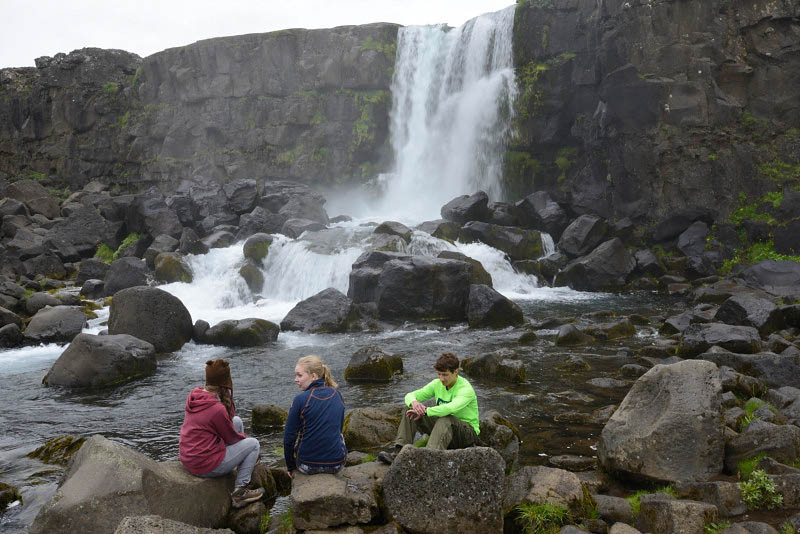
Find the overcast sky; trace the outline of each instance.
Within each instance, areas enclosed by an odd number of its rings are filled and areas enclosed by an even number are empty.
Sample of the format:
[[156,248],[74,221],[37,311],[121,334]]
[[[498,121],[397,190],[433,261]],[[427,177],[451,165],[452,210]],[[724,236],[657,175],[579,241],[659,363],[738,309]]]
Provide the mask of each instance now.
[[167,48],[189,44],[205,38],[265,32],[290,28],[327,28],[341,25],[377,22],[392,22],[404,25],[446,23],[454,27],[477,15],[498,10],[513,4],[515,0],[297,0],[289,1],[261,0],[0,0],[0,68],[26,66],[33,66],[35,58],[87,47],[115,48],[133,52],[143,57]]

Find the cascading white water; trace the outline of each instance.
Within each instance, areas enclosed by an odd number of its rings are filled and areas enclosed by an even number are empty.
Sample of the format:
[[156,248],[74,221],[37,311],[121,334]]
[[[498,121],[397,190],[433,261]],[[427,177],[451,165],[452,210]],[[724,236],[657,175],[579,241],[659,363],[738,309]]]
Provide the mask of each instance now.
[[555,252],[555,245],[554,241],[552,237],[549,233],[542,232],[540,237],[542,245],[543,252],[542,253],[542,257],[545,257]]
[[396,169],[388,176],[385,196],[379,212],[384,216],[421,220],[438,217],[441,206],[456,196],[484,189],[495,201],[503,198],[500,183],[503,151],[517,90],[514,77],[511,42],[514,10],[512,6],[501,11],[480,16],[453,30],[444,25],[403,27],[399,30],[397,53],[392,88],[393,103],[390,127]]

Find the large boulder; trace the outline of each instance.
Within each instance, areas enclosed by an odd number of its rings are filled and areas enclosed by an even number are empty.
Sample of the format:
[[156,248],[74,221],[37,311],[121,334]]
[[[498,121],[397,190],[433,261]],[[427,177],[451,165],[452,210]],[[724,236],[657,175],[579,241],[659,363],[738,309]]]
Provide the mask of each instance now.
[[139,286],[117,292],[111,302],[108,329],[108,334],[128,334],[151,343],[158,353],[172,352],[180,349],[184,344],[192,339],[193,325],[190,313],[178,298],[158,288]]
[[678,349],[678,355],[685,357],[694,357],[708,350],[713,346],[717,346],[733,352],[744,353],[757,353],[761,347],[761,340],[757,329],[747,326],[734,326],[718,323],[696,323],[690,325],[683,331]]
[[442,217],[446,220],[462,224],[472,221],[486,221],[489,215],[488,208],[488,196],[484,191],[479,191],[471,196],[463,195],[455,198],[443,206],[440,211]]
[[503,348],[489,353],[464,359],[461,364],[465,372],[471,377],[504,382],[520,383],[525,381],[526,375],[526,370],[523,362],[509,349]]
[[386,411],[373,408],[356,408],[346,415],[342,431],[348,450],[358,450],[381,446],[395,439],[402,414],[396,411]]
[[778,295],[786,295],[795,296],[798,292],[798,287],[800,287],[800,263],[791,260],[779,261],[769,259],[761,261],[744,269],[738,276],[742,279],[749,285],[765,290]]
[[298,303],[286,316],[280,323],[281,329],[285,331],[293,331],[297,330],[309,333],[339,333],[348,331],[357,321],[357,315],[354,310],[352,300],[335,288],[328,288]]
[[59,357],[43,379],[45,385],[79,388],[86,387],[96,388],[114,386],[142,377],[152,375],[156,370],[156,350],[151,344],[126,334],[100,336],[83,333],[76,336],[68,347]]
[[114,531],[125,516],[156,515],[200,527],[222,527],[230,507],[229,492],[233,489],[234,475],[217,478],[192,477],[178,461],[159,463],[121,444],[111,441],[100,435],[95,435],[87,439],[73,459],[53,497],[42,508],[30,528],[30,534],[43,534],[53,532],[80,532],[88,534],[106,534]]
[[558,248],[569,256],[573,258],[585,255],[597,247],[605,237],[608,231],[607,224],[602,218],[592,215],[581,215],[566,227],[561,236],[558,242]]
[[180,242],[178,239],[166,234],[161,234],[156,237],[145,251],[143,257],[148,267],[152,269],[155,265],[155,260],[158,255],[164,252],[173,252],[178,249]]
[[790,463],[800,457],[800,428],[794,425],[779,425],[763,421],[753,421],[743,432],[735,436],[726,443],[725,450],[725,468],[731,473],[736,473],[739,460],[752,458],[760,454],[766,455],[779,462]]
[[153,189],[145,193],[136,196],[127,209],[126,218],[127,225],[130,231],[140,233],[148,233],[153,236],[165,234],[177,239],[181,236],[183,227],[176,213],[167,206],[164,195]]
[[238,215],[249,212],[255,207],[259,193],[256,180],[250,179],[239,179],[227,182],[222,187],[224,193],[227,198],[230,209]]
[[485,269],[481,262],[459,252],[453,251],[442,251],[436,256],[439,258],[457,260],[466,262],[470,264],[470,280],[471,284],[482,284],[491,287],[493,286],[492,277]]
[[553,200],[549,193],[542,191],[537,191],[519,201],[515,205],[515,212],[522,225],[531,228],[549,233],[554,240],[558,241],[561,237],[562,233],[569,223],[569,219],[566,212],[562,209],[558,203]]
[[489,286],[480,284],[471,284],[467,306],[467,318],[470,327],[475,328],[487,327],[494,328],[502,328],[521,325],[524,321],[523,314],[521,307]]
[[470,221],[461,228],[458,238],[461,242],[470,243],[478,241],[504,252],[508,255],[511,260],[535,260],[542,256],[542,250],[541,235],[539,231],[512,227],[502,226],[476,221]]
[[7,187],[3,196],[23,203],[27,206],[31,213],[39,213],[50,219],[54,219],[60,215],[58,200],[49,193],[39,182],[32,180],[20,180],[11,184]]
[[598,459],[607,471],[659,481],[707,480],[721,472],[723,463],[724,431],[721,402],[722,387],[717,366],[710,362],[695,360],[688,360],[670,365],[656,365],[636,381],[623,401],[602,430],[598,448]]
[[104,280],[105,277],[110,267],[108,264],[101,260],[94,258],[90,258],[80,262],[76,281],[79,283],[83,283],[91,279]]
[[783,312],[772,302],[754,295],[744,294],[736,294],[724,301],[716,313],[715,320],[731,325],[750,326],[756,328],[761,336],[765,336],[772,332],[779,330],[784,327],[784,319]]
[[400,222],[392,221],[385,221],[375,228],[374,234],[381,234],[400,237],[406,243],[410,242],[412,234],[412,230]]
[[392,380],[394,374],[402,374],[403,368],[403,362],[400,356],[387,353],[377,347],[368,346],[360,349],[353,354],[345,370],[344,376],[346,380],[354,382],[384,382]]
[[353,525],[370,523],[379,516],[380,510],[377,497],[380,493],[381,484],[389,467],[375,462],[348,467],[337,475],[321,474],[308,476],[296,472],[292,483],[291,502],[294,527],[301,530],[322,529],[347,524]]
[[24,332],[25,342],[29,344],[50,343],[69,343],[77,336],[86,325],[86,316],[82,307],[74,306],[55,306],[41,309],[33,317]]
[[719,366],[728,366],[741,373],[749,375],[763,381],[767,386],[775,388],[783,386],[791,386],[800,388],[800,354],[782,355],[769,352],[759,352],[751,354],[745,353],[737,353],[718,347],[713,347],[709,350],[695,357],[713,362]]
[[249,347],[260,346],[276,340],[280,329],[275,323],[259,318],[246,318],[238,320],[225,320],[218,323],[206,330],[202,338],[203,343],[233,347]]
[[33,316],[40,310],[48,306],[57,306],[61,304],[60,300],[50,293],[42,291],[40,292],[34,293],[27,298],[25,302],[25,311],[29,316]]
[[273,242],[273,238],[271,235],[264,233],[257,233],[250,236],[245,243],[243,247],[243,254],[245,258],[254,262],[259,265],[262,265],[264,260],[267,256],[269,248]]
[[710,209],[698,207],[689,207],[671,213],[660,222],[656,227],[653,233],[653,239],[661,243],[677,237],[692,225],[696,221],[702,221],[709,225],[713,224],[715,217],[714,211]]
[[443,532],[458,532],[462,534],[500,534],[503,530],[503,499],[505,462],[498,452],[491,448],[481,447],[453,450],[437,450],[405,446],[396,457],[383,481],[384,502],[388,516],[408,531],[424,534],[437,534]]
[[325,224],[313,220],[302,218],[291,218],[286,220],[282,226],[280,232],[285,235],[292,238],[297,238],[307,231],[313,232],[322,230],[326,228]]
[[67,262],[77,258],[70,257],[75,253],[81,257],[85,257],[93,254],[99,244],[104,243],[113,249],[117,248],[121,241],[122,222],[109,222],[92,206],[81,205],[65,219],[56,224],[46,235],[45,243]]
[[503,509],[505,514],[512,514],[515,508],[521,504],[549,504],[563,507],[576,514],[584,507],[585,499],[581,480],[576,474],[562,469],[539,466],[525,466],[508,477],[503,498]]
[[635,267],[636,262],[619,238],[614,238],[601,244],[589,254],[571,261],[556,276],[554,280],[554,286],[568,286],[574,289],[588,291],[595,291],[618,288],[624,285],[627,277]]
[[701,221],[696,221],[680,234],[677,241],[676,248],[682,252],[685,256],[692,257],[700,256],[704,252],[706,245],[706,239],[708,234],[709,228],[707,224]]
[[193,275],[190,268],[183,259],[180,253],[172,252],[162,252],[156,256],[154,263],[155,268],[154,272],[154,276],[157,281],[165,283],[182,282],[187,283],[191,283],[193,279]]
[[182,255],[186,255],[190,254],[199,255],[207,254],[209,252],[209,248],[192,228],[184,228],[180,238],[177,251]]
[[107,296],[113,296],[118,292],[125,289],[137,286],[144,286],[147,282],[148,269],[145,262],[135,257],[124,257],[113,261],[105,277],[104,294]]
[[356,303],[375,302],[379,316],[385,319],[409,318],[435,320],[464,320],[469,290],[470,265],[466,262],[419,256],[407,256],[396,253],[366,252],[353,264],[348,295]]

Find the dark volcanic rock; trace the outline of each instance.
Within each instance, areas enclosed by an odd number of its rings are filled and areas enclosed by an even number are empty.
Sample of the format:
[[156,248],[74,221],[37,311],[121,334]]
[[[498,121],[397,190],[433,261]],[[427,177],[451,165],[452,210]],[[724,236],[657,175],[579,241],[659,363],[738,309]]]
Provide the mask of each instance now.
[[56,306],[42,309],[37,312],[31,320],[24,332],[26,343],[36,344],[41,343],[67,343],[80,333],[86,324],[86,317],[82,307],[72,306]]
[[105,279],[104,294],[107,296],[113,296],[118,292],[125,289],[137,286],[146,286],[148,270],[144,261],[134,257],[126,257],[113,261],[106,275]]
[[473,284],[470,287],[467,305],[467,317],[470,327],[477,328],[483,327],[502,328],[509,326],[518,326],[524,322],[522,309],[518,305],[487,285]]
[[111,302],[108,329],[109,335],[128,334],[151,343],[159,353],[170,352],[180,349],[185,343],[192,339],[193,327],[191,315],[181,301],[176,297],[158,288],[142,286],[122,290],[115,294]]
[[193,279],[192,271],[183,259],[182,254],[175,252],[162,252],[155,257],[154,264],[155,268],[154,273],[154,278],[160,282],[170,284],[168,283],[179,282],[190,283]]
[[539,258],[542,254],[541,234],[534,230],[527,230],[515,227],[506,227],[475,221],[471,221],[464,225],[459,232],[459,240],[467,243],[479,241],[504,252],[513,260],[533,260]]
[[205,331],[202,341],[209,344],[233,347],[249,347],[260,346],[276,340],[280,330],[278,326],[264,319],[252,318],[237,320],[226,320],[216,324]]
[[784,325],[784,316],[775,304],[765,299],[745,294],[740,294],[731,297],[722,303],[715,316],[716,320],[733,325],[751,326],[757,329],[761,335],[765,336],[775,331],[782,329]]
[[607,233],[607,224],[602,218],[590,215],[582,215],[567,226],[564,230],[558,242],[558,248],[569,256],[574,257],[582,256],[588,253],[601,243]]
[[754,327],[740,326],[734,326],[717,323],[709,323],[707,324],[692,324],[683,331],[680,344],[678,348],[678,355],[685,357],[690,357],[699,355],[715,345],[733,352],[746,353],[754,353],[759,351],[761,347],[761,340],[758,332]]
[[683,232],[679,235],[676,247],[687,256],[691,257],[701,255],[705,249],[706,239],[708,234],[709,228],[706,222],[696,221]]
[[658,224],[653,234],[654,241],[665,241],[677,237],[685,231],[696,221],[701,221],[708,225],[712,224],[715,217],[715,213],[709,209],[697,207],[692,207],[680,210],[668,216]]
[[52,196],[41,184],[33,180],[20,180],[8,186],[3,196],[16,200],[25,204],[32,213],[39,213],[50,219],[58,217],[60,213],[57,199]]
[[356,318],[354,312],[351,300],[345,295],[334,288],[328,288],[298,303],[280,323],[281,329],[285,331],[299,330],[310,333],[338,333],[347,331]]
[[465,358],[462,362],[462,366],[465,372],[471,377],[507,382],[518,383],[524,382],[526,377],[526,370],[524,364],[513,352],[508,349],[500,349],[500,350],[474,357]]
[[564,230],[569,224],[569,220],[566,212],[551,198],[550,194],[544,191],[537,191],[519,201],[515,205],[515,211],[522,224],[527,227],[533,228],[550,234],[555,241],[559,240]]
[[397,374],[402,374],[403,370],[403,361],[401,357],[397,355],[390,354],[377,347],[364,347],[353,354],[345,370],[344,376],[346,380],[354,382],[384,382],[389,381]]
[[452,259],[466,262],[470,264],[470,282],[473,284],[481,284],[492,287],[492,279],[490,274],[488,273],[480,262],[461,253],[453,251],[442,251],[437,256],[438,258],[447,259]]
[[600,245],[588,255],[574,260],[566,265],[562,271],[557,274],[554,280],[554,286],[562,286],[566,285],[576,290],[595,291],[607,289],[618,288],[624,285],[627,277],[635,266],[635,261],[619,238],[614,238]]
[[147,342],[126,334],[99,336],[88,334],[79,334],[59,357],[43,379],[43,383],[48,386],[81,387],[99,388],[118,385],[154,373],[156,369],[156,354],[154,346]]
[[441,209],[441,216],[446,220],[462,224],[472,221],[486,221],[489,215],[488,208],[488,196],[484,191],[479,191],[471,196],[465,195],[456,198],[444,205]]
[[82,283],[90,279],[104,280],[106,274],[111,266],[101,260],[94,258],[90,258],[85,260],[81,261],[76,281]]

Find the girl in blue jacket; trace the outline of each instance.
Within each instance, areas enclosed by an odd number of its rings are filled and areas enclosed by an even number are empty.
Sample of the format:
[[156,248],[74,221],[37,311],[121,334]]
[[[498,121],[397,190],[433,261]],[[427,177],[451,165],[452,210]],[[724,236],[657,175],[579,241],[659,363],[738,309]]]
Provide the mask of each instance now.
[[307,475],[323,473],[336,474],[344,467],[347,452],[342,433],[344,418],[344,403],[328,368],[317,356],[309,355],[299,359],[295,368],[295,383],[303,391],[294,398],[287,420],[284,433],[284,452],[287,469],[291,477],[294,468]]

